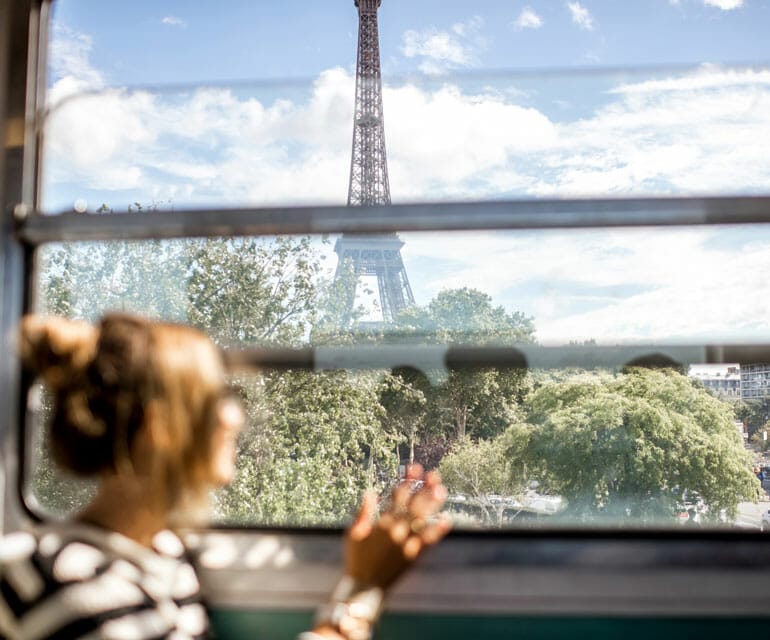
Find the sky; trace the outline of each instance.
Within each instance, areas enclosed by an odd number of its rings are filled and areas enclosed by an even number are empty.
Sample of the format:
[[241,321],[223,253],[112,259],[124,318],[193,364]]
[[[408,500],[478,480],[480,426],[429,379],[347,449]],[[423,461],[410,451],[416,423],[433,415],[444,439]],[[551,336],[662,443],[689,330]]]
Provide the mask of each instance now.
[[[634,195],[767,194],[770,190],[770,41],[766,36],[770,7],[768,0],[603,0],[518,2],[490,0],[384,0],[379,14],[386,138],[393,202],[555,197],[597,197]],[[56,0],[52,29],[42,203],[44,210],[95,209],[104,204],[121,211],[134,201],[166,208],[209,205],[344,204],[350,160],[357,16],[352,0],[285,0],[278,2],[135,1],[118,5],[90,0]],[[543,343],[586,338],[607,341],[770,340],[763,300],[770,235],[762,229],[710,229],[667,231],[446,235],[441,237],[405,236],[404,258],[417,301],[424,305],[442,288],[473,285],[491,295],[496,304],[532,315]]]

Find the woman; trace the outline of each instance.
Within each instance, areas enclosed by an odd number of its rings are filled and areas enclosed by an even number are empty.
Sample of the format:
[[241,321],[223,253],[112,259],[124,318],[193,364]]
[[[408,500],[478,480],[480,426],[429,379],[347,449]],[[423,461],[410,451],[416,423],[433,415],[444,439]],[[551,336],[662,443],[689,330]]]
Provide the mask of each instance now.
[[[149,321],[127,314],[107,315],[98,326],[57,318],[26,317],[21,328],[21,356],[30,373],[41,377],[54,396],[54,410],[50,428],[50,445],[55,461],[69,471],[82,476],[99,478],[98,491],[89,504],[69,521],[38,527],[33,532],[8,535],[0,546],[0,632],[10,639],[63,638],[206,638],[210,632],[197,578],[179,539],[169,530],[196,522],[210,489],[231,481],[235,470],[236,439],[245,419],[242,409],[226,391],[224,368],[217,348],[201,333],[188,327]],[[414,467],[393,494],[390,507],[375,521],[376,497],[367,494],[345,541],[344,575],[327,606],[320,608],[313,631],[302,633],[303,639],[326,638],[367,639],[377,618],[384,593],[426,547],[438,542],[449,529],[448,521],[436,515],[447,496],[438,476]],[[423,488],[413,493],[410,488],[414,480],[424,480]]]

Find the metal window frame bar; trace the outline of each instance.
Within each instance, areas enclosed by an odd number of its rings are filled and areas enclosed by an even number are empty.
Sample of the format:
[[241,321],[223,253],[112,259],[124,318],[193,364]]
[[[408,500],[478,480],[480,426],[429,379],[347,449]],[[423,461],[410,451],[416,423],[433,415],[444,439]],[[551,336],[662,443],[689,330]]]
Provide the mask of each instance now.
[[352,346],[320,346],[301,348],[230,348],[222,350],[226,365],[232,371],[256,369],[284,370],[367,370],[412,368],[431,376],[437,371],[495,368],[508,369],[555,369],[573,367],[588,369],[614,369],[635,366],[649,368],[685,367],[691,364],[739,364],[743,365],[770,362],[770,344],[681,345],[665,344],[604,346],[600,345],[573,346],[507,345],[459,346],[412,344],[386,345],[367,345]]
[[50,242],[67,241],[132,240],[228,236],[318,234],[358,234],[390,232],[573,229],[609,227],[653,227],[762,224],[770,222],[770,196],[733,196],[729,197],[647,197],[603,199],[532,199],[480,202],[447,202],[390,205],[374,207],[323,206],[293,207],[216,208],[144,213],[83,214],[72,212],[49,215],[20,206],[16,211],[16,233],[20,241],[31,247]]
[[[27,208],[35,206],[39,142],[36,133],[45,81],[45,58],[50,0],[22,0],[7,2],[0,1],[0,119],[0,138],[4,145],[0,151],[0,346],[5,354],[15,352],[14,337],[19,318],[29,304],[27,282],[31,274],[30,253],[19,241],[14,209],[19,209],[18,203],[26,203]],[[26,505],[19,499],[24,432],[22,421],[24,402],[23,390],[24,385],[16,358],[6,357],[0,359],[0,464],[5,468],[0,484],[0,532],[16,529],[26,518]]]
[[[70,212],[49,216],[36,211],[17,210],[17,235],[31,253],[41,244],[60,241],[70,242],[124,240],[171,239],[224,236],[398,232],[618,228],[770,224],[770,196],[742,196],[736,197],[519,200],[488,202],[411,204],[353,208],[345,206],[215,209],[123,214],[82,214]],[[770,362],[770,345],[653,345],[546,347],[533,345],[499,346],[437,346],[412,344],[344,347],[323,346],[295,349],[248,348],[224,350],[225,359],[232,369],[364,370],[408,366],[424,371],[493,367],[516,368],[616,368],[633,364],[650,367],[679,366],[695,363],[740,363]]]

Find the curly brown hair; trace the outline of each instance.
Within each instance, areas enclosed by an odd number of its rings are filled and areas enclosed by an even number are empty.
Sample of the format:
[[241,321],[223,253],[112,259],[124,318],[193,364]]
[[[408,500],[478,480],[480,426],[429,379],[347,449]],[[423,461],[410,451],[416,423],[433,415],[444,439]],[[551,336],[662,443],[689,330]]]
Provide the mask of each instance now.
[[[56,317],[26,316],[21,325],[21,358],[29,372],[41,378],[53,394],[54,408],[50,429],[51,450],[55,461],[65,469],[83,477],[109,473],[136,474],[138,466],[163,488],[170,509],[189,499],[197,501],[204,496],[209,483],[212,435],[216,422],[216,406],[224,390],[224,369],[219,351],[203,333],[186,326],[152,321],[133,315],[113,313],[104,316],[98,325]],[[142,428],[150,430],[151,451],[142,451],[142,460],[137,460],[136,437]]]

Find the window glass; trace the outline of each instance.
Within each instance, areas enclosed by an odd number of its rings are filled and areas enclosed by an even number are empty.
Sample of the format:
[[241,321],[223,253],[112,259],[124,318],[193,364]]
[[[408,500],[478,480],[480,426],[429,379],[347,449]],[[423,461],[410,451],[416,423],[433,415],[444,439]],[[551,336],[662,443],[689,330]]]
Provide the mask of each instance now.
[[[227,238],[45,245],[38,252],[37,311],[94,319],[107,310],[133,311],[199,326],[224,347],[314,347],[316,370],[235,370],[232,377],[246,404],[250,422],[240,445],[239,473],[233,485],[215,496],[216,515],[221,521],[255,525],[333,525],[346,520],[364,488],[387,489],[410,459],[441,471],[452,493],[448,505],[460,527],[578,526],[759,526],[769,392],[766,363],[703,365],[708,344],[767,343],[767,279],[770,231],[762,226],[407,233],[398,236]],[[399,243],[396,256],[366,258],[404,267],[387,277],[355,275],[362,255],[339,259],[333,248],[355,243]],[[56,509],[70,505],[73,497],[52,475],[42,445],[36,444],[30,483],[40,505]],[[446,367],[445,347],[489,347],[477,357],[478,367]],[[502,347],[514,347],[526,356],[527,368],[517,360],[489,362],[482,358],[507,353]],[[669,356],[666,369],[636,369],[646,356]],[[415,301],[398,305],[392,289],[408,282]],[[44,422],[46,402],[39,402],[36,424]]]
[[[770,137],[770,72],[766,66],[738,64],[770,59],[770,45],[759,27],[770,20],[764,3],[671,2],[658,11],[599,1],[590,8],[574,2],[541,9],[491,1],[473,5],[387,0],[378,11],[386,155],[392,202],[576,196],[767,193],[770,165],[762,142]],[[354,111],[358,17],[353,2],[322,8],[313,2],[255,3],[169,7],[168,14],[146,1],[119,8],[122,16],[93,2],[57,1],[52,34],[41,204],[47,212],[177,208],[290,204],[346,204],[350,174]],[[137,32],[154,45],[136,46]],[[545,67],[567,71],[531,71]]]
[[[766,497],[770,367],[764,362],[705,364],[708,344],[766,343],[768,230],[762,226],[465,232],[51,244],[37,250],[36,311],[94,320],[106,310],[131,311],[199,326],[223,347],[314,348],[315,369],[232,371],[249,414],[234,484],[213,496],[217,521],[251,525],[336,525],[347,520],[365,487],[386,491],[411,459],[440,470],[451,492],[447,507],[460,527],[765,527],[758,499]],[[764,3],[680,1],[652,8],[608,1],[521,7],[502,2],[458,3],[385,0],[378,14],[386,158],[392,203],[656,195],[768,195],[770,165],[764,142],[770,137],[770,46],[765,34],[770,8]],[[142,215],[150,228],[157,214],[182,208],[347,204],[353,132],[373,122],[354,115],[358,18],[353,3],[190,3],[165,6],[139,1],[115,7],[89,0],[57,0],[52,28],[46,117],[43,125],[39,207],[47,214]],[[30,398],[28,490],[41,509],[61,513],[77,508],[90,489],[55,475],[42,432],[51,400],[37,390]],[[637,368],[653,361],[668,368]]]
[[[509,73],[435,78],[418,76],[384,82],[383,92],[388,176],[392,203],[558,197],[732,194],[768,193],[770,162],[760,141],[770,137],[770,68],[700,67],[681,70],[528,76]],[[346,204],[350,174],[355,82],[353,75],[338,67],[323,73],[311,83],[193,86],[172,90],[117,88],[60,100],[54,86],[52,109],[46,119],[41,204],[48,213],[72,210],[96,212],[138,209],[148,212],[200,207]]]

